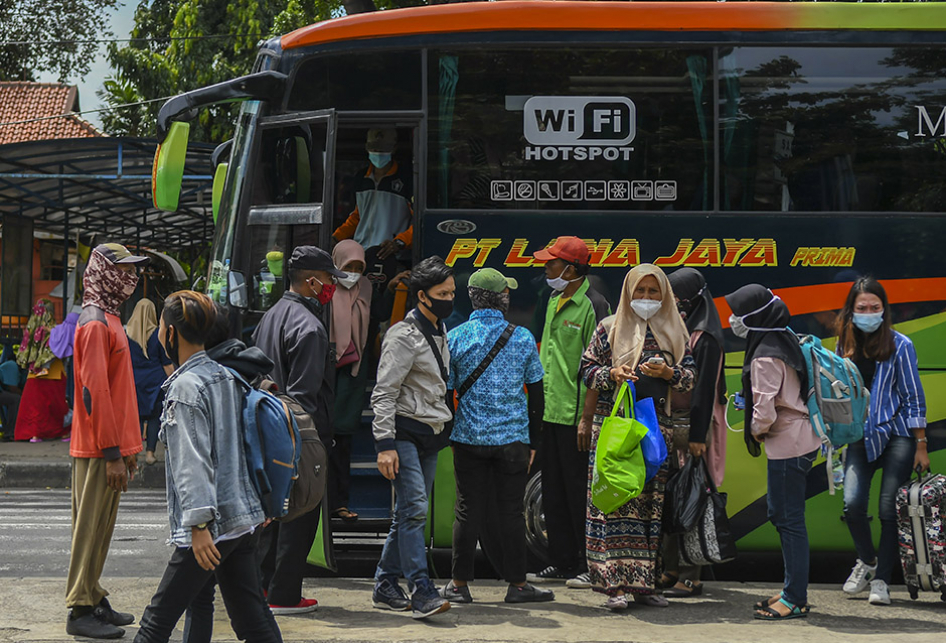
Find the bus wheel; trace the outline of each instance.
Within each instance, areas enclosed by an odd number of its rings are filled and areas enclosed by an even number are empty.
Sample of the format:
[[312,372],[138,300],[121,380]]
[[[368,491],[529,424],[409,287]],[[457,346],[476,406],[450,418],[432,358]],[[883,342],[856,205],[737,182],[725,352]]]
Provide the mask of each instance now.
[[548,540],[542,501],[542,495],[541,472],[537,472],[531,478],[527,484],[525,492],[525,507],[526,535],[529,560],[529,570],[538,571],[545,568],[548,562]]

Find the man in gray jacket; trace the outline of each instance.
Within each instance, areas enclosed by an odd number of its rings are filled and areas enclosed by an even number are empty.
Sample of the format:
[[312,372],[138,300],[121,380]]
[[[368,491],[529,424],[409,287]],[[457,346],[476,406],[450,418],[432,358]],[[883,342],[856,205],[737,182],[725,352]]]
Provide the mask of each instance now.
[[[379,471],[388,479],[393,481],[396,494],[395,514],[376,573],[373,603],[375,607],[402,611],[412,609],[414,618],[424,618],[448,610],[451,604],[439,595],[428,574],[424,536],[428,508],[439,452],[447,444],[453,413],[445,398],[450,357],[443,320],[452,313],[455,285],[452,270],[438,257],[431,257],[418,264],[411,273],[410,289],[418,304],[405,319],[388,330],[384,337],[376,384],[370,401],[375,415],[373,426]],[[409,600],[397,582],[403,574],[414,593]]]
[[[334,403],[334,371],[327,332],[320,318],[324,307],[330,302],[336,288],[335,279],[347,275],[336,268],[329,253],[313,246],[299,246],[293,251],[289,264],[290,289],[262,318],[253,336],[254,343],[275,363],[271,376],[279,389],[295,399],[313,418],[323,444],[332,445],[331,409]],[[307,556],[318,527],[319,511],[314,511],[285,523],[274,522],[265,529],[261,542],[263,583],[273,613],[278,615],[311,612],[317,608],[317,600],[302,597],[301,591]]]

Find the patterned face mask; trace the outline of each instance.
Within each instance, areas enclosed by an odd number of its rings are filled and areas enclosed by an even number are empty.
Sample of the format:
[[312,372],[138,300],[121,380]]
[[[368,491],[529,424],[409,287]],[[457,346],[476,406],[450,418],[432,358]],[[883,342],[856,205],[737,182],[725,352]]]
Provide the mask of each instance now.
[[83,306],[94,305],[109,314],[118,315],[120,305],[133,294],[138,284],[138,276],[134,273],[128,273],[106,259],[102,254],[93,250],[83,278]]

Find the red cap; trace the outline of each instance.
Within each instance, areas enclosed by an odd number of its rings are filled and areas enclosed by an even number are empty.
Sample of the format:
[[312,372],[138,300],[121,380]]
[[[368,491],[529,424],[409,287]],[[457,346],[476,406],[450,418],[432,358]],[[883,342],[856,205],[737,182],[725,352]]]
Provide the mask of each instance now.
[[533,254],[534,258],[540,261],[547,262],[553,259],[560,259],[569,263],[584,265],[588,265],[590,258],[590,251],[586,243],[577,237],[571,236],[562,236],[557,239],[554,245],[549,248],[537,251]]

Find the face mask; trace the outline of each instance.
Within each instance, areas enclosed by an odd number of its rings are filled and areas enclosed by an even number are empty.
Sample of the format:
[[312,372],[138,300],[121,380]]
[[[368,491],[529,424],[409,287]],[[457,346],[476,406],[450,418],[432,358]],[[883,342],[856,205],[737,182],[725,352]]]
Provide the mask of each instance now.
[[[332,299],[336,290],[336,285],[331,283],[324,283],[315,277],[311,277],[322,286],[320,292],[315,295],[314,299],[324,306],[328,304]],[[312,287],[310,283],[310,287]]]
[[166,329],[165,338],[165,351],[176,370],[179,366],[179,347],[175,344],[172,345],[171,340],[171,328],[169,325]]
[[635,313],[645,321],[653,317],[660,309],[662,305],[662,302],[658,300],[646,299],[635,299],[630,302],[631,307]]
[[686,320],[688,313],[688,306],[689,302],[683,300],[679,300],[681,301],[676,302],[677,309],[682,319]]
[[346,277],[342,278],[338,278],[338,284],[347,290],[352,289],[360,280],[362,276],[361,273],[353,272],[347,272]]
[[390,153],[369,152],[368,155],[370,163],[376,168],[381,169],[387,166],[392,161],[392,154]]
[[735,335],[740,338],[745,338],[748,336],[749,330],[744,323],[742,318],[734,315],[731,315],[729,319],[730,327]]
[[568,268],[566,265],[559,277],[546,279],[547,283],[554,291],[559,292],[564,291],[569,284],[580,279],[580,277],[573,280],[567,280],[562,277]]
[[748,317],[756,314],[764,310],[775,302],[781,298],[774,295],[766,304],[755,310],[741,316],[731,315],[729,320],[731,328],[737,337],[744,338],[748,336],[749,331],[766,332],[779,331],[786,330],[783,328],[750,327],[746,325],[744,320]]
[[445,319],[451,315],[453,311],[454,304],[453,300],[436,299],[428,296],[429,304],[422,302],[420,302],[432,312],[437,318],[441,320]]
[[878,329],[883,323],[883,311],[876,313],[853,313],[853,323],[857,328],[866,333],[872,333]]
[[500,307],[497,309],[505,315],[508,311],[510,302],[510,297],[508,293],[502,293],[499,297],[499,303]]

